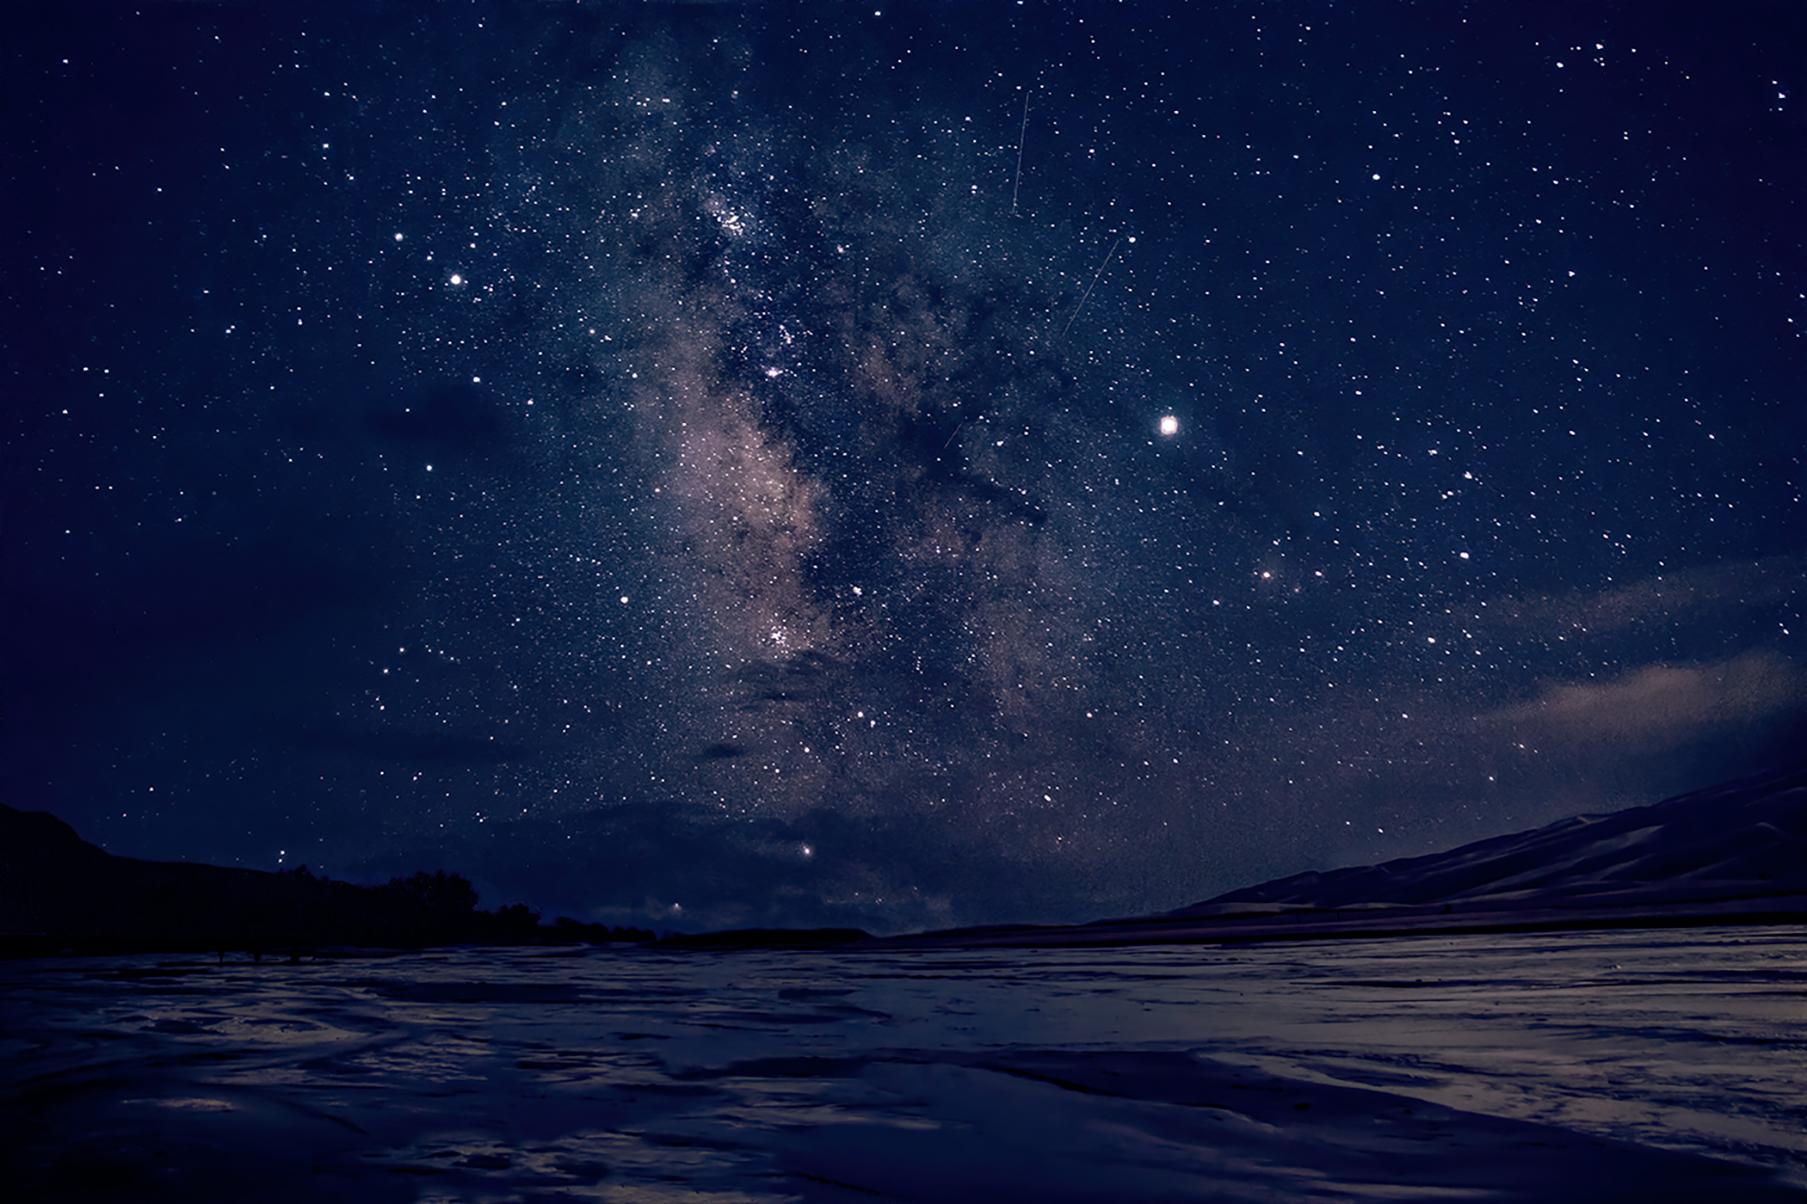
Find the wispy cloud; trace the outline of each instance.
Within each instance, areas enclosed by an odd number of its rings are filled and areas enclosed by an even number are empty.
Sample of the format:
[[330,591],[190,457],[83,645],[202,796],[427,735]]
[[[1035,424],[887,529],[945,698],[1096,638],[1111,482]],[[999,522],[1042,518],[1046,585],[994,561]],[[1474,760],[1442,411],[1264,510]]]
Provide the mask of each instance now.
[[1534,697],[1482,714],[1481,721],[1567,742],[1611,742],[1623,751],[1683,742],[1714,731],[1759,724],[1807,706],[1807,671],[1772,651],[1753,651],[1715,662],[1695,664],[1652,663],[1612,679],[1547,683]]
[[1474,622],[1503,628],[1572,631],[1606,634],[1643,624],[1665,624],[1717,610],[1745,611],[1779,604],[1799,595],[1807,578],[1807,554],[1782,554],[1695,566],[1599,590],[1498,598],[1484,603],[1471,615]]

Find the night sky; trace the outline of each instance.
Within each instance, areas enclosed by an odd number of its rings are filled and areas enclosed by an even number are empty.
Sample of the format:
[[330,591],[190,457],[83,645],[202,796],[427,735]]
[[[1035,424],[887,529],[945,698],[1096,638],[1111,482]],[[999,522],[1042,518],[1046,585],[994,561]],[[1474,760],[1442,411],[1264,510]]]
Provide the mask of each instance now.
[[666,926],[845,923],[885,929],[1166,909],[1284,872],[1405,855],[1714,782],[1797,756],[1806,734],[1807,10],[1798,5],[872,4],[825,5],[49,6],[5,18],[3,156],[3,799],[53,811],[114,852],[373,878],[439,864],[468,873],[487,901]]

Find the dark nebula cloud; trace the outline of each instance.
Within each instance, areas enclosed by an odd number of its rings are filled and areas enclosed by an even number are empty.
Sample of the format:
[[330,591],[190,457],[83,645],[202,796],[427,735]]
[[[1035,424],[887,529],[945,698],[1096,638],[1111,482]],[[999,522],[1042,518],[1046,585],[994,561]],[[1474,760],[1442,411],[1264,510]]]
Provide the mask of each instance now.
[[1800,639],[1804,215],[1799,21],[1780,4],[1696,17],[1626,5],[1594,11],[1041,5],[531,6],[286,12],[191,5],[41,19],[7,42],[11,414],[6,427],[7,801],[52,808],[117,851],[369,875],[446,863],[502,895],[612,921],[929,925],[1165,908],[1280,872],[1410,853],[1706,782],[1791,755],[1807,712]]
[[456,766],[470,764],[497,764],[528,759],[532,751],[521,745],[454,733],[410,732],[391,729],[360,731],[319,731],[307,733],[299,742],[299,747],[306,750],[363,757],[404,766]]

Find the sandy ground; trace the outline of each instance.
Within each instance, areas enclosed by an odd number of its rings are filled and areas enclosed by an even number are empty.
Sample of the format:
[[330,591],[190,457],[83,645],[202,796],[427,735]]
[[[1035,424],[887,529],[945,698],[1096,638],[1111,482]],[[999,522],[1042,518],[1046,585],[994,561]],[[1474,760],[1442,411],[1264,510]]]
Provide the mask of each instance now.
[[1430,938],[1272,946],[838,954],[474,950],[288,965],[135,958],[0,964],[0,1147],[8,1199],[39,1200],[1010,1200],[1807,1200],[1807,929],[1740,929]]

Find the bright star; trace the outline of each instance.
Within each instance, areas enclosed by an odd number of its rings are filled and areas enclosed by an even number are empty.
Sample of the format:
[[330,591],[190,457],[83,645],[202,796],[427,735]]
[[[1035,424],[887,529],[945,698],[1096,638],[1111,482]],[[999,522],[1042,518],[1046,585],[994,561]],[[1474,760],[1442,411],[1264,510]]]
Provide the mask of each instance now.
[[1179,423],[1177,417],[1173,415],[1166,415],[1160,418],[1158,428],[1161,435],[1165,437],[1171,437],[1177,434],[1179,427]]

